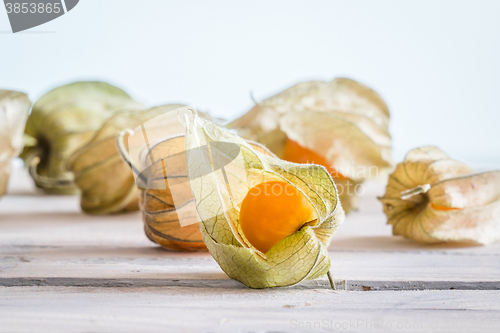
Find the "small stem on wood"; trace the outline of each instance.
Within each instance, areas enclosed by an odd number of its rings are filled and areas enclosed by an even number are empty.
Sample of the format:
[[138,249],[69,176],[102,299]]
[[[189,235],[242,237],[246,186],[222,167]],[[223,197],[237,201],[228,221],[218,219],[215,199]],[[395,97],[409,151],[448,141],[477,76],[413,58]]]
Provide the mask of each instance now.
[[327,274],[328,279],[331,287],[332,289],[332,290],[336,291],[336,287],[330,271],[328,271]]

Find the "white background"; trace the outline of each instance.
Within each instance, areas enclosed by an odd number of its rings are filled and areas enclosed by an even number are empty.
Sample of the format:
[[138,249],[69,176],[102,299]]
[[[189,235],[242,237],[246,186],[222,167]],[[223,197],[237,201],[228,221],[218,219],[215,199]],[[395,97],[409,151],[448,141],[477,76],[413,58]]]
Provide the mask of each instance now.
[[33,101],[54,86],[76,80],[105,80],[124,89],[139,101],[151,106],[175,102],[194,104],[201,110],[210,110],[213,114],[231,119],[251,108],[250,90],[259,101],[301,80],[318,79],[329,80],[339,76],[349,77],[365,83],[380,93],[388,104],[392,113],[391,130],[394,141],[394,157],[399,162],[408,150],[417,146],[432,144],[439,146],[451,156],[482,167],[500,165],[500,1],[218,1],[82,0],[71,12],[53,21],[23,33],[12,34],[4,7],[0,9],[0,88],[26,91]]

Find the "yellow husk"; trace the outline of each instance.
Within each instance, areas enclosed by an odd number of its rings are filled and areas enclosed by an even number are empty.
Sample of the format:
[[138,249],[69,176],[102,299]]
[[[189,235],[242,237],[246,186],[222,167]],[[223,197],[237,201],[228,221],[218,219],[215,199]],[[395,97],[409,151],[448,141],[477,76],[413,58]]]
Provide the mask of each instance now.
[[0,198],[6,191],[11,169],[12,160],[17,157],[23,145],[23,133],[28,114],[31,107],[31,103],[26,94],[20,92],[4,90],[0,90]]
[[30,168],[30,172],[37,186],[50,193],[69,194],[77,193],[78,189],[73,180],[73,174],[67,170],[67,162],[69,157],[79,148],[91,140],[97,131],[107,119],[116,114],[145,108],[140,104],[136,102],[122,90],[103,82],[76,82],[53,89],[40,98],[34,105],[27,122],[25,133],[31,146],[26,146],[22,154],[23,158]]
[[385,195],[380,198],[389,224],[393,225],[393,234],[403,236],[424,243],[451,242],[473,242],[483,244],[489,244],[500,240],[500,171],[476,173],[464,163],[451,159],[444,153],[436,147],[422,147],[409,152],[404,161],[396,166],[394,173],[390,176]]
[[122,159],[116,144],[116,134],[125,129],[133,129],[150,120],[165,113],[183,106],[184,105],[172,104],[153,108],[148,110],[139,110],[119,114],[108,120],[91,140],[71,156],[68,163],[68,169],[73,172],[75,181],[81,192],[81,206],[83,211],[90,214],[105,214],[139,210],[139,190],[135,183],[134,176],[128,164]]
[[[143,112],[130,113],[129,115],[119,115],[109,122],[114,123],[120,119],[120,129],[129,129],[118,133],[116,141],[118,145],[113,152],[113,160],[119,152],[124,160],[117,161],[114,172],[127,177],[127,183],[136,195],[143,218],[145,233],[150,240],[169,250],[184,251],[206,251],[198,225],[193,224],[181,228],[178,215],[189,218],[189,214],[195,216],[196,212],[191,192],[188,185],[184,190],[177,202],[177,210],[174,204],[165,174],[163,159],[168,166],[168,172],[179,178],[187,177],[185,158],[178,159],[168,159],[168,157],[184,151],[184,129],[178,120],[178,112],[169,112],[184,107],[183,105],[166,105]],[[93,178],[106,184],[114,182],[115,187],[123,182],[120,177],[116,180],[112,178],[108,180],[102,179],[96,174]],[[89,149],[81,149],[87,153],[79,155],[82,160],[89,159],[85,155],[100,147],[92,144]],[[151,171],[145,180],[138,176],[147,166],[152,166]],[[88,169],[90,173],[94,173],[100,168],[111,168],[106,164],[97,162],[98,166]],[[136,171],[139,181],[143,181],[141,188],[137,186],[131,168]],[[101,196],[113,197],[114,191],[107,193],[103,190],[97,193]],[[100,150],[95,150],[93,156],[103,156]],[[148,144],[136,137],[143,137],[148,137]],[[208,114],[200,113],[203,118],[212,119]],[[81,173],[83,177],[76,177],[84,182],[85,173]],[[109,174],[113,171],[109,170],[104,174]],[[161,186],[155,186],[157,182]],[[132,132],[133,136],[129,137]]]
[[[327,273],[330,267],[330,260],[327,250],[331,237],[344,219],[344,212],[337,198],[337,192],[334,182],[324,167],[313,165],[302,165],[284,161],[268,153],[264,153],[262,148],[257,149],[238,136],[208,121],[201,119],[194,113],[185,115],[187,164],[191,166],[188,170],[189,185],[193,194],[198,215],[201,220],[200,227],[204,241],[210,253],[228,276],[235,279],[252,288],[264,288],[293,285],[307,279],[315,279]],[[305,225],[298,231],[278,242],[266,253],[262,253],[253,247],[242,232],[239,222],[239,213],[241,201],[252,187],[267,180],[276,180],[288,183],[302,193],[309,201],[316,211],[317,219]],[[198,152],[208,145],[219,142],[235,144],[240,147],[240,154],[224,167],[228,178],[222,177],[221,171],[211,173],[204,175],[201,171],[212,166],[204,154]]]

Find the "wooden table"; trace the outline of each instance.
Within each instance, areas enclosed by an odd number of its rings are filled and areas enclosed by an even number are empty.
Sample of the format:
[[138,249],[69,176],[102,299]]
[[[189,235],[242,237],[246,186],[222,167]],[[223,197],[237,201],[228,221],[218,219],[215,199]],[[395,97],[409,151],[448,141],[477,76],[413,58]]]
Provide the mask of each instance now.
[[486,247],[467,244],[424,246],[392,235],[376,197],[384,191],[383,184],[368,183],[361,199],[361,210],[349,215],[331,243],[332,272],[339,291],[330,290],[326,279],[310,281],[294,287],[259,290],[253,290],[227,277],[208,253],[178,253],[165,251],[149,241],[144,235],[140,213],[109,216],[89,216],[81,213],[77,196],[48,196],[36,191],[24,171],[16,169],[11,179],[10,194],[0,199],[0,332],[327,332],[335,331],[362,332],[442,332],[500,332],[500,244]]

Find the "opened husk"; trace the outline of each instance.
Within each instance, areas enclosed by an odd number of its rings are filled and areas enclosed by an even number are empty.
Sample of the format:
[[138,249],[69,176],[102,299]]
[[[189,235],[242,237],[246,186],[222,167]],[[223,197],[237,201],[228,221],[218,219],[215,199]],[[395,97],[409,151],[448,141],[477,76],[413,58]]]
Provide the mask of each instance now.
[[[329,271],[330,263],[327,247],[333,234],[344,219],[344,212],[338,200],[335,184],[325,168],[315,165],[301,165],[284,161],[256,149],[240,137],[192,114],[186,113],[184,117],[187,129],[186,136],[186,146],[189,181],[198,214],[201,220],[200,227],[204,241],[210,253],[228,276],[235,279],[252,288],[263,288],[294,285],[306,279],[314,279],[324,275]],[[241,203],[252,187],[267,181],[277,181],[289,184],[303,194],[314,208],[317,218],[305,224],[296,232],[283,239],[263,253],[252,246],[242,231],[239,218]],[[211,167],[210,163],[199,150],[214,142],[226,142],[236,144],[240,150],[240,154],[225,167],[225,176],[221,177],[221,171],[204,175],[199,169]]]
[[31,107],[31,103],[26,94],[16,91],[0,90],[0,197],[5,193],[10,175],[12,160],[17,157],[23,145],[23,133],[29,111]]
[[424,243],[449,242],[474,242],[482,244],[489,244],[500,240],[500,171],[476,173],[464,163],[451,159],[444,153],[436,147],[422,147],[409,152],[403,162],[397,165],[394,173],[390,176],[385,195],[381,199],[384,211],[388,218],[388,223],[393,225],[393,235],[400,235]]
[[26,125],[25,133],[32,143],[23,150],[22,157],[30,166],[30,172],[37,186],[48,192],[64,194],[78,193],[78,189],[74,183],[72,173],[67,170],[67,162],[69,157],[93,137],[107,119],[116,114],[133,110],[143,109],[143,106],[136,102],[122,90],[103,82],[77,82],[53,89],[40,98],[34,105]]
[[[265,145],[279,157],[294,162],[319,164],[325,166],[334,178],[339,190],[340,199],[344,208],[348,212],[357,207],[354,187],[368,178],[385,178],[392,168],[391,147],[391,138],[388,131],[389,111],[381,97],[371,89],[355,81],[344,78],[338,78],[330,82],[314,81],[300,83],[276,95],[256,104],[250,111],[230,124],[229,128],[237,129],[239,136],[259,142]],[[287,148],[289,144],[298,146],[300,150],[290,154]]]

